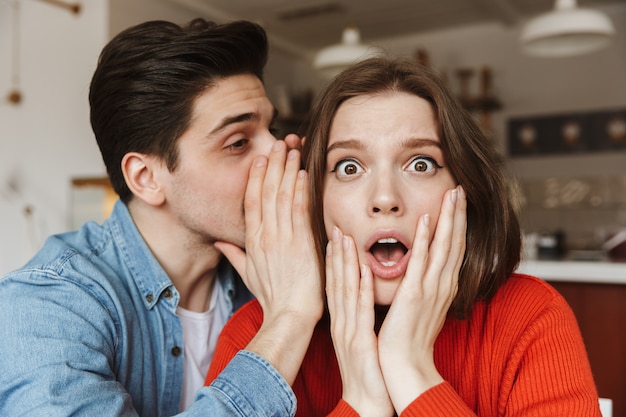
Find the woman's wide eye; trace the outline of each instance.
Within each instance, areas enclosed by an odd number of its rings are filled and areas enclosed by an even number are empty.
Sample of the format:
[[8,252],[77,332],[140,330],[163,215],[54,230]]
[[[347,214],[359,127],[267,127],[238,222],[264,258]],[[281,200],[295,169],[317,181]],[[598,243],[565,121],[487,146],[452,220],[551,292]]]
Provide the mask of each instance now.
[[433,158],[424,156],[415,157],[410,163],[409,168],[414,171],[421,173],[428,173],[438,168],[442,168]]
[[363,172],[362,167],[355,161],[351,159],[345,159],[338,162],[333,169],[332,172],[334,172],[339,176],[349,176],[357,174]]

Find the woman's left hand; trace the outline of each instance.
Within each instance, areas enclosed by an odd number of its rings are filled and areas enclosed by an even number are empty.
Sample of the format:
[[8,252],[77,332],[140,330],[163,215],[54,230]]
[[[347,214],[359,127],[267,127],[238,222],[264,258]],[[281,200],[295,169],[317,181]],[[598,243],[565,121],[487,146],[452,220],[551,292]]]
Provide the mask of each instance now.
[[397,291],[393,302],[381,328],[378,339],[378,345],[381,368],[390,397],[399,415],[412,401],[424,392],[443,381],[434,364],[434,344],[444,324],[449,308],[457,293],[459,272],[464,258],[466,239],[466,197],[463,188],[459,186],[447,192],[444,197],[434,238],[429,247],[429,220],[427,215],[420,218],[411,251],[409,265],[405,276]]
[[331,333],[342,380],[343,393],[342,398],[362,416],[377,416],[393,415],[394,410],[388,395],[380,368],[376,336],[374,330],[374,309],[373,276],[367,265],[359,267],[358,257],[354,242],[349,236],[344,236],[339,229],[335,228],[327,247],[326,260],[326,288],[328,307],[331,319]]

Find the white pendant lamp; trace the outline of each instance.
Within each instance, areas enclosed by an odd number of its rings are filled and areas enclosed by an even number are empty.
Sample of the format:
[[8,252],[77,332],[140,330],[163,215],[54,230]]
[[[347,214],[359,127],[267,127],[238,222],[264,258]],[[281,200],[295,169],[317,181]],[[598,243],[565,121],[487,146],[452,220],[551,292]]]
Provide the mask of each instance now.
[[343,30],[341,43],[324,48],[318,52],[314,60],[313,67],[325,77],[330,78],[336,75],[343,69],[351,64],[372,56],[379,55],[383,53],[382,49],[374,46],[365,45],[360,42],[360,30],[354,25],[349,25]]
[[608,16],[596,10],[581,8],[577,7],[576,0],[556,0],[554,10],[539,16],[531,20],[524,26],[520,38],[524,51],[530,55],[545,57],[563,57],[577,55],[595,51],[607,46],[615,32],[614,26]]

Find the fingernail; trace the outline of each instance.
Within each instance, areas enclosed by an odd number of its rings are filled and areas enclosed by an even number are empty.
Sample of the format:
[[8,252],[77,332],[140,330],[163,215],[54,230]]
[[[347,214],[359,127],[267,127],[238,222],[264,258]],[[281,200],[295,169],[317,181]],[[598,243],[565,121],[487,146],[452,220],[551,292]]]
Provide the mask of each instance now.
[[298,154],[298,151],[294,149],[291,149],[288,154],[287,159],[292,160],[296,158]]
[[455,190],[452,190],[451,196],[450,196],[452,203],[456,203],[458,195],[458,193],[457,189],[453,189]]
[[254,162],[254,165],[258,167],[262,167],[262,166],[266,165],[266,158],[264,157],[257,157]]
[[426,214],[422,216],[422,221],[425,226],[428,226],[430,221],[430,217],[429,214]]
[[459,195],[462,199],[466,199],[466,194],[464,188],[461,186],[458,187],[459,191]]
[[349,240],[347,236],[344,236],[343,239],[343,248],[345,249],[349,249]]
[[284,142],[282,141],[276,141],[273,146],[273,151],[277,152],[281,150],[282,150],[283,146],[285,146]]
[[332,237],[333,241],[338,241],[339,237],[339,230],[337,226],[334,226],[333,229],[332,233]]

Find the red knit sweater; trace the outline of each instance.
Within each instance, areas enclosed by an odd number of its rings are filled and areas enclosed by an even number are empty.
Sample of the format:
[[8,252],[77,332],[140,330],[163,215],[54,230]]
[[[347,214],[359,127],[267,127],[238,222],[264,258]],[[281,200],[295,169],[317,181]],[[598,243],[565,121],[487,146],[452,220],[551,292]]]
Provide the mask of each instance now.
[[[536,278],[522,275],[513,275],[489,303],[478,302],[471,317],[465,321],[448,318],[436,342],[434,352],[437,369],[446,381],[430,389],[417,398],[403,411],[402,416],[446,417],[455,416],[528,416],[601,417],[597,393],[582,339],[575,317],[564,299],[548,284]],[[293,387],[298,403],[297,416],[317,417],[329,414],[335,416],[357,416],[356,412],[341,399],[341,380],[330,335],[328,318],[323,318],[315,329],[309,348]],[[259,303],[252,301],[237,312],[222,331],[206,381],[207,385],[214,379],[236,353],[245,347],[261,326],[263,315]]]

